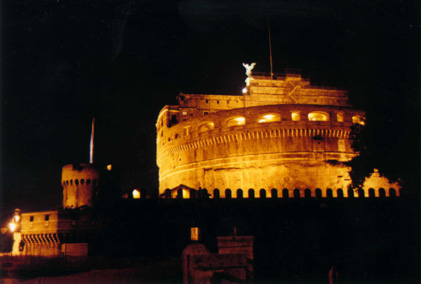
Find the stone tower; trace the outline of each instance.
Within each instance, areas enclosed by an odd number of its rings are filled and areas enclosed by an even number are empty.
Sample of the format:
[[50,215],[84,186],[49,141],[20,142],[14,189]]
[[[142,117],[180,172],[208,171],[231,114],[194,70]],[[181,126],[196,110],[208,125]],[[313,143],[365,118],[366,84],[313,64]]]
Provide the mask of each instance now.
[[[296,73],[288,73],[284,75],[274,75],[250,72],[246,81],[247,85],[242,95],[182,94],[178,95],[178,105],[167,105],[160,111],[157,121],[157,164],[159,168],[159,191],[161,195],[168,189],[174,189],[181,185],[198,190],[205,188],[215,197],[268,197],[287,196],[337,197],[350,195],[348,189],[352,182],[349,174],[350,169],[345,163],[358,155],[351,147],[351,132],[354,125],[365,125],[365,112],[352,107],[346,91],[329,87],[312,86],[309,80]],[[379,188],[375,188],[377,196]]]
[[95,164],[85,163],[77,164],[73,164],[65,165],[62,169],[63,204],[63,208],[76,208],[84,206],[92,207],[98,203],[98,201],[110,198],[117,193],[116,188],[116,182],[117,182],[115,170],[113,170],[111,165],[105,166],[100,166]]

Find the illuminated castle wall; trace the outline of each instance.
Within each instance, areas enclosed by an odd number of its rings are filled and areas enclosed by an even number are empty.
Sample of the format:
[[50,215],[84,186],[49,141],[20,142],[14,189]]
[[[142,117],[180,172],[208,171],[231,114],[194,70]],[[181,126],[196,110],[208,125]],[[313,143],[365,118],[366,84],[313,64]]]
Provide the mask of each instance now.
[[100,166],[96,164],[88,163],[83,163],[78,165],[70,164],[63,167],[62,172],[63,202],[63,208],[76,208],[84,206],[93,207],[100,197],[106,198],[110,193],[105,185],[109,185],[110,179],[114,175],[113,170],[111,165],[106,166]]
[[[311,196],[316,196],[316,188],[325,197],[328,193],[328,189],[334,189],[332,197],[336,197],[338,188],[343,189],[344,197],[348,196],[347,188],[352,183],[349,174],[350,168],[340,163],[349,161],[356,156],[350,145],[351,126],[356,123],[365,124],[365,111],[354,109],[349,103],[346,91],[329,88],[311,86],[309,81],[296,74],[287,74],[283,77],[253,73],[248,79],[250,83],[242,95],[213,95],[179,94],[178,105],[166,106],[160,111],[157,121],[157,163],[159,170],[160,194],[181,184],[194,189],[206,188],[212,196],[214,189],[219,189],[220,197],[224,198],[227,187],[231,189],[233,198],[237,197],[237,189],[243,189],[245,199],[249,193],[248,189],[254,189],[257,199],[262,194],[271,197],[273,187],[280,191],[285,188],[289,190],[289,196],[293,195],[294,189],[298,189],[303,198],[306,189],[310,189]],[[379,188],[374,188],[377,197]],[[184,197],[189,197],[187,190]]]

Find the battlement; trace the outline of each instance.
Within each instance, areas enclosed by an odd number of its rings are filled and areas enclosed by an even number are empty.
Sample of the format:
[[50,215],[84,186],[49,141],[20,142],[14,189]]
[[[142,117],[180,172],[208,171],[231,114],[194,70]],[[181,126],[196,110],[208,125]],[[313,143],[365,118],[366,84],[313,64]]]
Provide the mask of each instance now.
[[[354,109],[349,103],[347,92],[336,88],[311,86],[309,79],[302,77],[299,72],[289,71],[284,75],[251,72],[255,64],[243,64],[247,71],[246,87],[241,95],[180,94],[178,97],[179,105],[166,105],[159,114],[156,125],[157,163],[159,170],[159,192],[161,196],[169,189],[177,188],[181,184],[193,189],[206,188],[267,188],[263,191],[253,191],[250,195],[259,198],[261,193],[268,197],[272,195],[271,188],[291,188],[284,195],[306,197],[306,189],[311,197],[332,195],[348,197],[351,193],[346,190],[329,192],[328,188],[347,189],[352,186],[351,169],[346,163],[359,155],[352,147],[353,131],[357,129],[356,125],[365,125],[365,111]],[[399,185],[391,184],[386,178],[373,176],[363,187],[365,192],[356,192],[352,195],[379,196],[384,193],[379,188],[394,188],[394,195]],[[223,191],[214,196],[237,198],[237,190],[227,193]],[[245,198],[249,197],[249,190],[238,194]],[[384,195],[389,196],[389,190],[385,190]],[[293,193],[296,187],[299,193]]]
[[258,190],[252,189],[238,189],[234,190],[228,189],[223,190],[215,189],[209,191],[206,189],[192,189],[185,186],[180,186],[174,189],[166,189],[164,193],[160,195],[160,198],[169,199],[251,199],[284,199],[293,198],[297,199],[304,198],[314,198],[318,199],[323,198],[388,198],[400,197],[400,187],[397,186],[393,188],[367,188],[345,189],[341,188],[333,189],[329,188],[323,189],[318,188],[294,189],[288,189],[286,188],[279,190],[275,188],[269,189],[265,189],[263,188]]
[[113,175],[113,170],[111,165],[104,166],[95,164],[85,163],[79,164],[71,164],[63,166],[62,171],[62,181],[61,181],[63,189],[63,208],[76,208],[84,206],[92,207],[94,204],[94,199],[96,199],[100,193],[101,189],[106,181]]

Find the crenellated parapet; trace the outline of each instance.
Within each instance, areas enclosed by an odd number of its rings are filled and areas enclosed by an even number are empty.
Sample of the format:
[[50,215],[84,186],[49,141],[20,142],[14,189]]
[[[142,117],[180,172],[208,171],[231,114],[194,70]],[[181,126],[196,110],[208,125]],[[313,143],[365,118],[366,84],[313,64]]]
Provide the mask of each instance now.
[[268,199],[287,199],[292,198],[296,199],[307,198],[315,198],[317,199],[324,198],[394,198],[400,196],[400,187],[384,188],[359,188],[355,189],[349,188],[348,189],[338,188],[333,189],[329,188],[322,189],[318,188],[294,189],[286,189],[288,188],[278,189],[274,188],[270,189],[265,189],[263,188],[258,190],[252,189],[237,189],[233,190],[228,188],[223,190],[217,189],[210,190],[204,189],[197,190],[184,187],[179,187],[175,189],[166,189],[160,198],[173,199],[235,199],[239,200],[244,199],[259,199],[263,200]]
[[178,98],[179,105],[165,106],[161,111],[157,120],[157,164],[159,168],[159,193],[163,194],[166,188],[174,188],[182,184],[194,189],[207,188],[296,188],[301,190],[312,187],[321,188],[348,188],[352,183],[349,173],[351,169],[345,164],[357,155],[352,148],[351,133],[355,124],[365,125],[365,112],[354,108],[350,105],[346,91],[312,86],[309,81],[296,74],[288,74],[283,77],[254,74],[244,95],[206,95],[180,94]]
[[109,195],[107,187],[109,187],[110,182],[115,174],[111,165],[105,166],[95,164],[83,163],[81,164],[73,164],[65,165],[62,170],[62,181],[61,181],[63,189],[63,208],[76,208],[85,206],[92,207],[101,195]]

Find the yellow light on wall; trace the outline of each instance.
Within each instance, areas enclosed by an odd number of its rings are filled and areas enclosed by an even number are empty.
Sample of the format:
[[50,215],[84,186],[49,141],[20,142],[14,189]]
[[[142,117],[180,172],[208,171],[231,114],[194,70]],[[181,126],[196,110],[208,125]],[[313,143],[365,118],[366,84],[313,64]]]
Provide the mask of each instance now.
[[245,123],[245,118],[243,117],[234,117],[236,118],[232,118],[227,121],[227,125],[228,127],[240,125],[244,125]]
[[197,227],[191,227],[191,240],[194,241],[198,241],[199,239],[199,228]]
[[361,116],[357,115],[352,117],[352,122],[356,124],[366,125],[365,124],[364,120]]
[[300,113],[298,112],[293,112],[292,111],[291,116],[292,121],[299,121],[300,119]]
[[280,121],[280,117],[279,115],[271,114],[265,114],[267,115],[262,115],[264,116],[259,117],[258,122],[261,123],[271,122]]
[[133,199],[140,199],[141,195],[140,191],[136,189],[135,188],[132,192],[132,195]]
[[270,121],[271,120],[274,118],[274,115],[270,114],[262,116],[265,118],[265,119]]
[[238,117],[234,119],[236,121],[238,125],[243,125],[245,122],[245,118],[243,117]]
[[308,114],[308,120],[311,121],[327,121],[328,119],[328,115],[323,113],[317,112],[312,112]]
[[107,166],[107,170],[110,171],[112,170],[112,165],[110,164],[108,165]]

